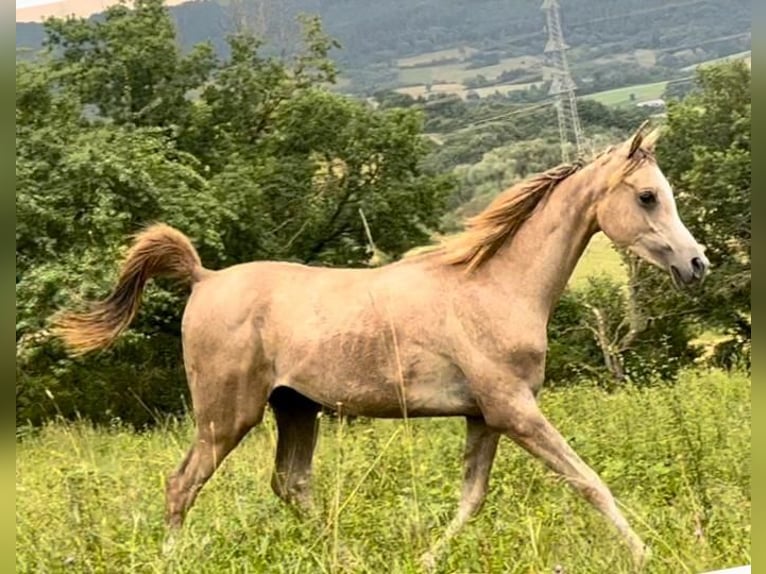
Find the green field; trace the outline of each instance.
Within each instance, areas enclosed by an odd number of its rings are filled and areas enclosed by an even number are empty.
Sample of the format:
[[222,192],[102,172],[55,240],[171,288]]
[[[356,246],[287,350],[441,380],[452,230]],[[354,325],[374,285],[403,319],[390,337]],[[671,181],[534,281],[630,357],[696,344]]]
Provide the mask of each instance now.
[[592,239],[574,271],[569,283],[573,287],[577,288],[586,283],[589,276],[604,275],[621,282],[627,281],[627,273],[619,255],[612,246],[611,241],[602,233],[598,233]]
[[[589,99],[593,99],[605,105],[614,106],[625,105],[660,98],[664,92],[667,81],[630,86],[607,91],[590,94],[582,97]],[[634,99],[630,100],[633,93]]]
[[[170,424],[161,429],[135,434],[118,425],[98,431],[85,424],[54,423],[16,442],[16,572],[362,572],[418,572],[417,557],[440,532],[456,507],[464,424],[456,418],[404,422],[358,420],[346,427],[324,418],[315,465],[316,517],[303,522],[272,495],[269,486],[275,437],[271,415],[233,454],[202,493],[173,549],[163,554],[163,487],[165,474],[180,462],[193,432],[189,424]],[[678,385],[640,390],[628,387],[612,395],[588,386],[542,393],[542,408],[579,452],[607,481],[628,517],[654,553],[645,573],[697,573],[750,562],[750,378],[714,372],[684,373]],[[572,573],[631,572],[628,554],[601,517],[565,485],[505,438],[501,443],[484,510],[451,545],[439,572],[553,572],[557,565]]]
[[466,46],[462,48],[453,48],[423,53],[408,57],[397,59],[397,66],[403,68],[417,66],[440,60],[455,58],[463,58],[479,51],[477,49]]

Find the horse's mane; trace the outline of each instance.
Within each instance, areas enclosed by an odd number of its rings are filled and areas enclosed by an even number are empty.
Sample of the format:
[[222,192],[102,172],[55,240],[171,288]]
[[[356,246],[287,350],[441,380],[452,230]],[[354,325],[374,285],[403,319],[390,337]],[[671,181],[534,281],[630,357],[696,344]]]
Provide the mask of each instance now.
[[466,227],[464,231],[447,239],[437,248],[442,252],[443,259],[446,263],[454,265],[466,265],[469,271],[475,269],[492,257],[502,245],[513,237],[543,199],[564,180],[582,168],[582,163],[560,165],[518,183],[501,193],[482,212],[466,221]]
[[[501,193],[479,214],[467,220],[465,230],[444,240],[439,244],[415,250],[412,255],[438,252],[445,264],[465,266],[469,272],[479,267],[493,256],[499,248],[514,236],[543,200],[563,181],[583,168],[587,163],[580,161],[573,163],[565,163],[530,177],[514,185]],[[613,172],[607,184],[611,190],[646,161],[654,161],[653,148],[659,133],[658,129],[645,135],[646,121],[633,136],[628,153],[620,167]],[[605,163],[616,148],[612,146],[597,154],[590,163]]]

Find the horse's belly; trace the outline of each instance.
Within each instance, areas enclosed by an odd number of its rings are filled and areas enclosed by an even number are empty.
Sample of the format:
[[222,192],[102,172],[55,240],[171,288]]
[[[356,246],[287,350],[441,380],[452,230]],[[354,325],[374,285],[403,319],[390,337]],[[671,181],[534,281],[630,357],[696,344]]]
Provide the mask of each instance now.
[[415,373],[411,372],[384,373],[373,371],[351,377],[346,373],[333,373],[331,368],[327,370],[322,381],[301,380],[300,376],[291,378],[285,384],[328,408],[352,415],[386,418],[437,416],[479,416],[480,412],[478,405],[471,394],[465,379],[457,369],[441,366],[436,368],[422,369]]
[[412,417],[423,416],[443,416],[466,415],[478,416],[480,412],[478,405],[470,393],[465,380],[454,379],[441,381],[433,380],[420,381],[412,384],[405,394],[407,411],[407,415]]

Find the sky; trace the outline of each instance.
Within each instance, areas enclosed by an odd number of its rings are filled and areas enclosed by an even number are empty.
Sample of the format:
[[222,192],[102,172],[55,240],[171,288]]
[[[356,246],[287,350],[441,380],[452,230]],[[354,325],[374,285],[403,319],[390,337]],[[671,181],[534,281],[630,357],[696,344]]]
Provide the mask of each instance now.
[[16,9],[23,8],[40,5],[53,3],[57,0],[16,0]]

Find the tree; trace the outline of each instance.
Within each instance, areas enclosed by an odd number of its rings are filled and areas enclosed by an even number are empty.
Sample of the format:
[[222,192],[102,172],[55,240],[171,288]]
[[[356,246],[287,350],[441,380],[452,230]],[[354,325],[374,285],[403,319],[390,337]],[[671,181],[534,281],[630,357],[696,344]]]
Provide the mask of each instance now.
[[720,330],[749,344],[751,336],[750,301],[751,275],[751,174],[750,141],[751,106],[750,86],[751,72],[747,63],[737,61],[700,68],[697,79],[698,89],[682,101],[669,104],[667,132],[659,141],[657,153],[660,164],[677,192],[679,209],[692,233],[706,248],[713,269],[702,293],[686,305],[696,311],[696,318],[707,326]]
[[65,19],[52,18],[45,22],[46,44],[56,56],[51,60],[61,85],[78,95],[83,104],[95,107],[100,115],[116,123],[143,126],[170,126],[183,124],[190,109],[188,93],[204,84],[215,65],[213,50],[209,44],[199,44],[186,55],[182,55],[175,37],[174,26],[161,0],[136,0],[130,8],[124,2],[107,8],[103,20]]
[[16,279],[17,421],[39,420],[58,411],[67,414],[80,413],[102,419],[117,415],[141,424],[153,415],[140,402],[149,402],[160,411],[177,409],[182,390],[177,361],[180,349],[178,338],[183,294],[165,283],[151,289],[136,329],[123,340],[113,355],[81,362],[68,361],[48,334],[47,321],[54,309],[101,295],[110,287],[126,236],[147,222],[159,218],[187,230],[208,261],[221,260],[223,246],[219,234],[221,215],[225,208],[215,200],[209,183],[199,174],[196,159],[176,149],[163,130],[156,128],[127,128],[112,124],[91,125],[83,121],[78,101],[72,94],[55,90],[50,83],[57,73],[47,66],[17,67],[16,137]]
[[638,282],[640,263],[631,258],[627,286],[606,276],[591,277],[584,286],[566,291],[552,317],[549,328],[550,348],[547,374],[554,384],[571,384],[583,378],[596,381],[609,389],[628,380],[638,384],[651,384],[659,380],[672,380],[681,368],[690,364],[698,357],[698,351],[688,344],[694,334],[694,325],[672,312],[648,308],[641,296],[641,286]]

